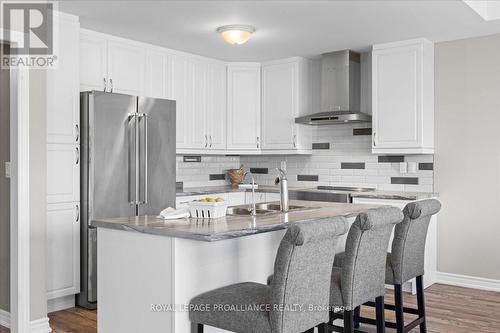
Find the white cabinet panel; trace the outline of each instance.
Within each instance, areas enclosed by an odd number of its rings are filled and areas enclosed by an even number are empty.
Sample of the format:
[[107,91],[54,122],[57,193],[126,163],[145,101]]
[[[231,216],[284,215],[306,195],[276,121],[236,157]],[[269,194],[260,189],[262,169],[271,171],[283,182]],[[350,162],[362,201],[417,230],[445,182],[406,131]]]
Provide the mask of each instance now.
[[372,101],[373,123],[373,143],[372,147],[374,153],[433,153],[433,127],[434,107],[433,84],[433,46],[431,42],[424,40],[414,40],[374,46],[372,57]]
[[168,58],[165,53],[159,51],[151,50],[146,50],[146,62],[145,95],[149,97],[160,98],[167,98],[166,95],[167,86],[166,83],[167,73],[166,69],[168,66]]
[[59,27],[58,32],[55,36],[58,40],[58,55],[56,68],[47,71],[47,143],[79,143],[79,23],[77,18],[69,18],[65,15],[59,15],[55,13]]
[[222,64],[210,64],[209,68],[208,101],[208,109],[207,124],[209,139],[209,148],[215,150],[226,150],[226,130],[227,126],[226,119],[226,111],[227,99],[226,88],[227,90],[226,82],[227,80],[226,65]]
[[232,64],[228,66],[228,78],[227,82],[228,86],[227,145],[228,150],[251,150],[258,151],[261,147],[261,123],[260,90],[261,86],[260,81],[260,65],[252,64]]
[[108,41],[108,69],[109,85],[110,91],[120,93],[135,95],[144,95],[145,61],[145,53],[144,49],[131,43],[112,41]]
[[80,293],[80,238],[79,203],[66,203],[64,204],[48,204],[47,210],[47,295],[49,299]]
[[96,90],[100,90],[104,91],[108,75],[107,70],[107,43],[106,39],[89,32],[81,31],[80,36],[80,85],[80,91]]
[[268,192],[270,193],[266,193],[266,198],[267,202],[280,201],[281,197],[280,193]]
[[176,55],[172,57],[171,64],[172,64],[171,77],[172,86],[171,87],[171,98],[176,101],[176,148],[189,148],[189,143],[188,132],[191,125],[191,119],[189,106],[187,88],[188,90],[188,77],[187,68],[188,64],[185,58]]
[[[266,193],[262,192],[255,192],[255,203],[263,203],[267,201],[266,197]],[[248,204],[252,204],[253,202],[252,196],[252,192],[250,191],[246,192],[245,193],[245,203]]]
[[190,140],[189,148],[198,149],[209,148],[209,141],[207,124],[208,84],[208,63],[198,60],[194,60],[188,64],[192,69],[192,80],[191,84],[192,89],[190,89],[193,107],[192,110],[191,127],[188,123],[188,129]]
[[80,155],[79,146],[66,144],[47,144],[47,203],[76,202],[80,200]]
[[294,119],[297,113],[298,91],[298,64],[292,62],[267,65],[262,66],[262,149],[291,149],[295,148],[295,124]]

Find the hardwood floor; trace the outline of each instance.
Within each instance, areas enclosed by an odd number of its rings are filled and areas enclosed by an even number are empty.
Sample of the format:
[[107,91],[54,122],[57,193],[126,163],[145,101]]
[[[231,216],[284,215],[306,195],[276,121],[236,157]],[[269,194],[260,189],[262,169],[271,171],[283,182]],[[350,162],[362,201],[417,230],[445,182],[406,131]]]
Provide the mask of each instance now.
[[[500,293],[476,290],[456,287],[436,284],[426,290],[426,297],[428,333],[465,333],[475,332],[500,333]],[[70,309],[49,314],[50,324],[54,333],[93,333],[97,332],[96,312],[79,308]],[[416,297],[405,293],[404,300],[406,305],[416,306]],[[367,316],[373,316],[374,310],[364,307],[362,313]],[[386,310],[386,319],[391,321],[395,320],[392,312]],[[388,291],[386,296],[387,302],[393,302],[392,291]],[[363,330],[370,332],[375,332],[374,327],[362,326]],[[411,321],[414,316],[406,315],[405,321]],[[411,332],[419,332],[417,328]],[[387,332],[396,332],[388,329]],[[4,333],[1,329],[0,333]]]

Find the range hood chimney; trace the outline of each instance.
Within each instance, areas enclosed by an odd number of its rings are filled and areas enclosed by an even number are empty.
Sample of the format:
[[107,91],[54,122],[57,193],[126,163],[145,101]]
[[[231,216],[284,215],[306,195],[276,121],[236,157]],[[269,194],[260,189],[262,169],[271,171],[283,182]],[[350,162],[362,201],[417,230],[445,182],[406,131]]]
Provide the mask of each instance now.
[[321,60],[321,112],[296,118],[295,122],[301,124],[321,125],[322,124],[340,124],[356,122],[371,122],[371,115],[360,112],[361,87],[360,58],[360,54],[349,50],[344,50],[323,54]]

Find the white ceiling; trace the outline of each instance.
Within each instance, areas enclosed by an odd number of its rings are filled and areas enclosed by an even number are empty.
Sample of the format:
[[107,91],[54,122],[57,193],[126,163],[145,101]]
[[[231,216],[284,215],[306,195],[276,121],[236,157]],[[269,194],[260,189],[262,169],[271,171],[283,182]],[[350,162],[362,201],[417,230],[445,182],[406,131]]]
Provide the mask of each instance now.
[[[260,61],[295,56],[316,56],[322,53],[341,49],[366,50],[371,44],[422,37],[426,37],[437,42],[491,34],[500,33],[500,20],[486,22],[464,2],[457,0],[410,1],[399,0],[387,1],[353,1],[63,1],[59,2],[60,10],[80,16],[81,26],[85,28],[223,60],[234,61]],[[249,24],[255,26],[257,31],[248,43],[240,46],[232,46],[224,43],[222,39],[215,31],[218,26],[227,24]]]

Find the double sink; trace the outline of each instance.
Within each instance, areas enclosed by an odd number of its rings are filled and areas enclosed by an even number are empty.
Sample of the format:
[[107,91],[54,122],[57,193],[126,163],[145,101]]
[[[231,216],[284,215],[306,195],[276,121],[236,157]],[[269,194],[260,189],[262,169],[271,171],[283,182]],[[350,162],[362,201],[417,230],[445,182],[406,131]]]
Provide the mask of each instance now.
[[[259,203],[255,205],[256,209],[256,215],[261,215],[275,213],[281,213],[280,204],[268,203]],[[251,215],[252,211],[247,207],[236,206],[238,207],[227,207],[227,215]],[[316,207],[307,207],[303,206],[289,205],[289,211],[297,211],[309,209],[313,209]]]

